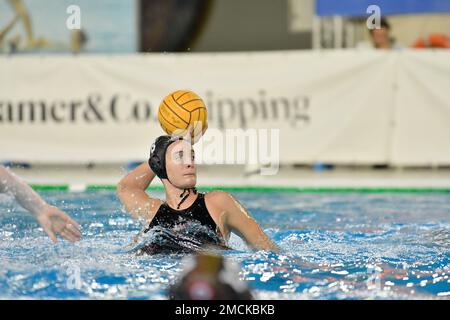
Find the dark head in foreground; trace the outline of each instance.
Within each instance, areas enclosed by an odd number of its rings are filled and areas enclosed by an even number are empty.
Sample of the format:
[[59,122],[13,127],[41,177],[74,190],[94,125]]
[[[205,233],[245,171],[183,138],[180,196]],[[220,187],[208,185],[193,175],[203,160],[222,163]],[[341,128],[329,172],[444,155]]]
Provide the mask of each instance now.
[[239,280],[239,267],[230,261],[220,256],[209,254],[199,254],[189,258],[189,263],[185,268],[182,275],[174,285],[170,286],[169,291],[169,298],[175,300],[248,300],[253,299],[252,295],[245,282]]

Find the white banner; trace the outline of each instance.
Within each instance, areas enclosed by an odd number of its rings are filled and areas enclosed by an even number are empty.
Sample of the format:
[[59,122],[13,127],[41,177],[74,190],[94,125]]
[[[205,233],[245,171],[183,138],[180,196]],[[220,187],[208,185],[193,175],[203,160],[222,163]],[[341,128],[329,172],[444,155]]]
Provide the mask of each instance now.
[[160,54],[113,56],[94,55],[82,56],[17,56],[0,58],[0,161],[50,162],[121,162],[147,159],[151,142],[163,132],[156,119],[159,104],[165,95],[178,89],[191,89],[204,98],[209,112],[209,128],[204,139],[213,134],[215,129],[225,130],[230,128],[257,129],[279,129],[279,157],[281,163],[305,163],[324,162],[342,164],[368,164],[383,163],[425,165],[450,163],[450,56],[447,52],[321,51],[293,51],[287,52],[202,54]]
[[450,164],[450,55],[448,50],[441,51],[423,53],[417,50],[397,56],[398,65],[397,92],[394,107],[394,128],[392,137],[391,154],[390,160],[393,164],[406,165],[429,165],[433,166],[445,164]]

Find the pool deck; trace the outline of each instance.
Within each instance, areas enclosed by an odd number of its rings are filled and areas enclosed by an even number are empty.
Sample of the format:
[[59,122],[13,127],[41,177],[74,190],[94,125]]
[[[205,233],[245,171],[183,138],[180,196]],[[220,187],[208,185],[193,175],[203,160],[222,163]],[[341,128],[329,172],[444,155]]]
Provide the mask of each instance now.
[[[427,188],[450,189],[450,168],[440,169],[383,169],[361,168],[339,168],[317,171],[310,167],[282,166],[276,175],[246,174],[244,166],[199,166],[197,186],[249,187],[260,188],[264,187],[307,188],[415,188]],[[109,164],[89,167],[85,166],[61,165],[36,165],[29,169],[19,168],[12,168],[13,172],[24,178],[29,184],[50,186],[59,185],[68,185],[70,190],[82,190],[91,185],[100,185],[112,187],[128,172],[121,164]],[[161,186],[160,180],[156,179],[151,185]]]

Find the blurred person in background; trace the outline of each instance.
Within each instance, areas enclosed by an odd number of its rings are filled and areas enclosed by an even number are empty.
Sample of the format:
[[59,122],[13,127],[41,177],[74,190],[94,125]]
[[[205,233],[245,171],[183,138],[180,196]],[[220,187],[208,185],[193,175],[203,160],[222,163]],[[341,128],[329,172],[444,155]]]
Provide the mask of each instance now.
[[195,256],[191,256],[185,259],[186,265],[180,278],[177,282],[169,287],[169,298],[173,300],[249,300],[253,299],[252,295],[246,283],[239,279],[240,268],[237,264],[218,255],[201,253]]
[[65,239],[74,242],[80,240],[81,237],[80,228],[77,222],[72,219],[66,214],[57,208],[48,204],[26,183],[6,168],[0,165],[0,193],[10,193],[22,207],[32,213],[38,222],[53,242],[57,241],[56,233],[60,235]]
[[71,33],[70,45],[72,53],[77,54],[83,51],[88,40],[88,38],[85,31],[81,30],[73,30]]
[[20,45],[21,41],[21,36],[18,34],[16,34],[16,35],[9,39],[7,43],[7,51],[5,51],[9,54],[14,54],[18,52],[19,50]]
[[16,15],[11,22],[10,22],[5,26],[0,29],[0,49],[2,49],[5,43],[5,40],[6,36],[12,29],[16,23],[21,18],[17,15]]
[[369,29],[370,35],[370,42],[363,42],[358,44],[356,48],[368,49],[366,48],[381,49],[401,49],[402,47],[391,35],[391,26],[385,18],[381,18],[380,23],[380,28]]

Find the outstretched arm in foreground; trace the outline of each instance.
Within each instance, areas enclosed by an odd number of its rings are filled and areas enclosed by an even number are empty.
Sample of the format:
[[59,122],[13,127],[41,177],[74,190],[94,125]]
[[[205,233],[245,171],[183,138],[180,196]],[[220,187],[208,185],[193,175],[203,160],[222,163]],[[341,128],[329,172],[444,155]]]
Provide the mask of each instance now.
[[48,204],[27,184],[22,180],[7,169],[1,166],[0,167],[0,192],[7,192],[13,195],[18,203],[25,209],[34,215],[40,225],[54,243],[57,241],[56,234],[60,234],[64,239],[74,242],[80,240],[81,236],[78,223],[72,219],[65,213],[57,208]]

